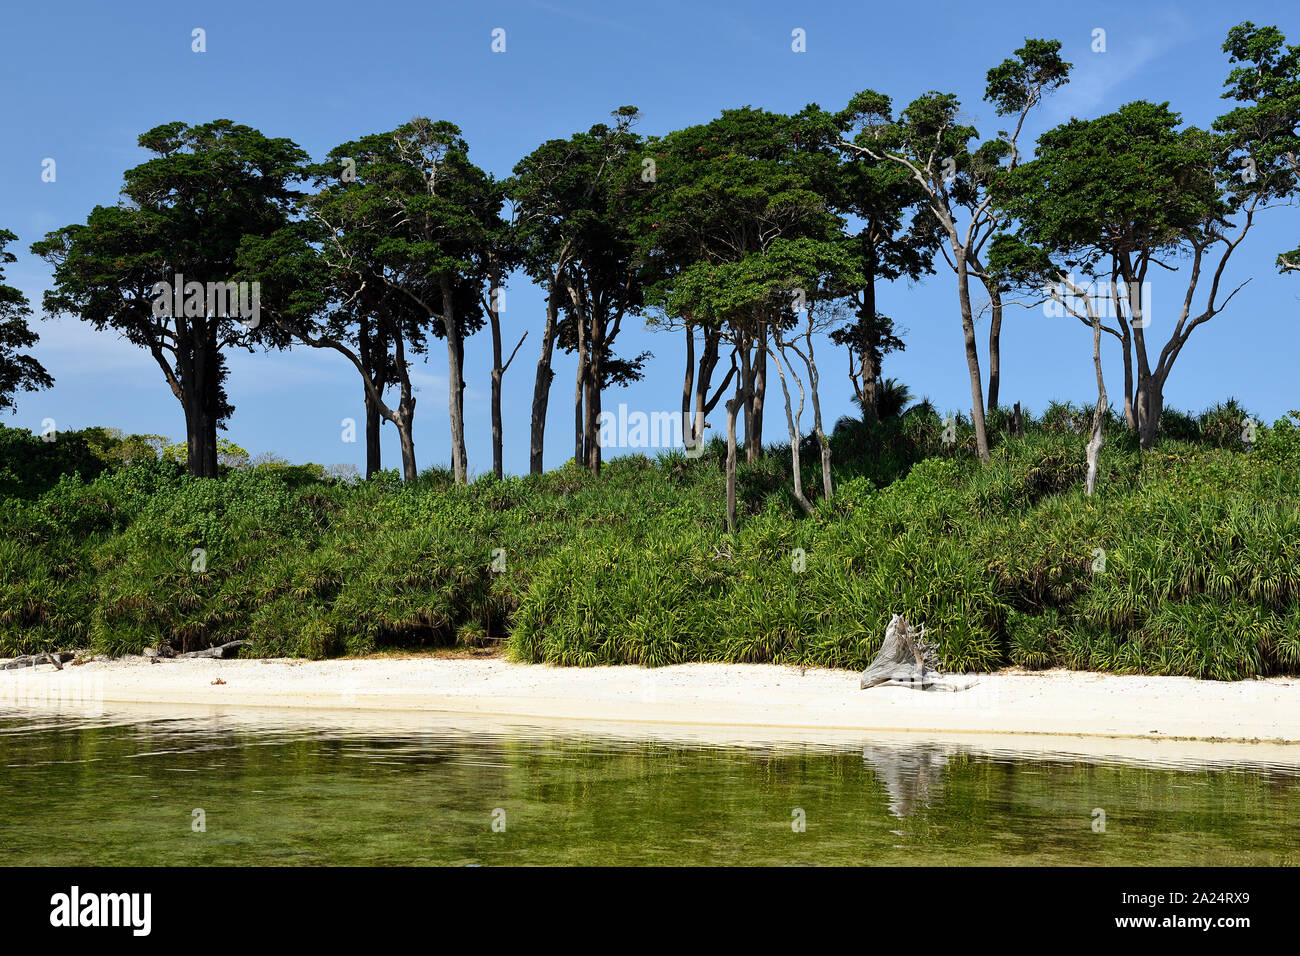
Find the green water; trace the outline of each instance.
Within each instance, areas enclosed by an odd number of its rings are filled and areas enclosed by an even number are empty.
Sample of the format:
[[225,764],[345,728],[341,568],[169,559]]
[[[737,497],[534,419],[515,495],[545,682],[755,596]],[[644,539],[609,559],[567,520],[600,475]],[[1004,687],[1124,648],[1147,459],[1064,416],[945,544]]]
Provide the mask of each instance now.
[[[383,734],[299,729],[233,729],[213,719],[135,721],[43,719],[0,714],[0,864],[76,865],[521,864],[1294,864],[1300,861],[1293,821],[1300,817],[1300,776],[1286,767],[1145,766],[1047,755],[986,752],[930,743],[721,747],[659,740],[554,735],[539,728],[484,734],[432,725],[418,733]],[[1094,808],[1105,809],[1105,833],[1094,832]],[[194,832],[195,808],[204,810],[206,832]]]

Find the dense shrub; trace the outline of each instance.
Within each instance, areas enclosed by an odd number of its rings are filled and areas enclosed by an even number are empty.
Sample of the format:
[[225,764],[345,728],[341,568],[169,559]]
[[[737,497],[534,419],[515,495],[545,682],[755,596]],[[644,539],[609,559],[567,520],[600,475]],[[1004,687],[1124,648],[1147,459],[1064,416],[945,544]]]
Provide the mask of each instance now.
[[[990,464],[980,467],[968,450],[969,422],[942,419],[925,406],[870,427],[839,423],[835,434],[837,494],[804,517],[789,499],[788,449],[774,448],[739,474],[742,520],[735,536],[724,532],[722,446],[714,439],[701,458],[630,456],[611,460],[598,478],[572,464],[548,473],[455,485],[444,471],[431,470],[406,486],[390,471],[370,481],[334,481],[315,470],[262,461],[210,481],[183,476],[175,464],[152,455],[80,470],[77,460],[39,492],[0,498],[0,653],[82,645],[117,654],[165,641],[180,650],[246,637],[257,654],[323,656],[395,647],[498,644],[518,659],[575,665],[634,663],[656,666],[691,660],[758,661],[859,668],[871,660],[893,612],[926,623],[950,669],[1070,667],[1225,678],[1300,669],[1300,413],[1260,430],[1249,449],[1228,430],[1242,410],[1229,404],[1206,412],[1186,442],[1170,438],[1143,455],[1112,414],[1095,497],[1082,493],[1083,440],[1092,412],[1061,404],[1026,422],[1024,438],[1000,434]],[[821,488],[816,454],[809,456],[806,488]]]

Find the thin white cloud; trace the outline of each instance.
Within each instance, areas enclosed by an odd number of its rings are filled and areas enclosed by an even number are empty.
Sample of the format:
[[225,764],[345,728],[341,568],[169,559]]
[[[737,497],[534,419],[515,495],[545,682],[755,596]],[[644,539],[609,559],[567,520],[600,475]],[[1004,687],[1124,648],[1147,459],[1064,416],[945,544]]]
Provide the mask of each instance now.
[[1043,119],[1048,127],[1075,117],[1086,118],[1099,112],[1120,106],[1127,98],[1115,95],[1150,64],[1190,39],[1189,32],[1180,21],[1175,20],[1155,28],[1147,28],[1136,34],[1107,35],[1107,52],[1097,53],[1087,47],[1072,57],[1073,65],[1069,84],[1045,99]]

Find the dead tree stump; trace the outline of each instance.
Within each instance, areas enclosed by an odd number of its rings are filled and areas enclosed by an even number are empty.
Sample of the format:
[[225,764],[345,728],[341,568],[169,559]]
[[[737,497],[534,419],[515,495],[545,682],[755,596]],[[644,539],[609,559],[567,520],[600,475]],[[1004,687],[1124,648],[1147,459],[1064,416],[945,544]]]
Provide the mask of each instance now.
[[923,624],[918,630],[895,613],[888,625],[882,647],[870,665],[861,675],[860,690],[887,683],[895,683],[920,689],[933,685],[938,674],[938,654],[935,645],[926,639]]

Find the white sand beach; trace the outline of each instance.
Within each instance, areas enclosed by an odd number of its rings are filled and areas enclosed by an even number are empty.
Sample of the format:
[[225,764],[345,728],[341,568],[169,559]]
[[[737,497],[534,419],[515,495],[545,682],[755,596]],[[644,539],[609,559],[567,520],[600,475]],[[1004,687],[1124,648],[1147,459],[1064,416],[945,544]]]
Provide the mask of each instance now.
[[253,708],[293,713],[296,722],[335,721],[345,712],[353,723],[394,723],[390,715],[430,713],[475,715],[537,722],[666,725],[750,730],[738,736],[812,738],[844,732],[920,733],[930,736],[1040,735],[1161,741],[1193,741],[1300,746],[1300,678],[1277,678],[1228,683],[1169,677],[1125,676],[1062,670],[950,676],[948,684],[966,689],[920,691],[892,685],[860,691],[856,672],[759,665],[690,664],[656,669],[633,667],[564,668],[510,663],[502,659],[410,658],[303,660],[173,660],[156,663],[140,658],[0,671],[0,712],[15,709],[51,712],[145,708],[154,715],[216,708],[225,714]]

